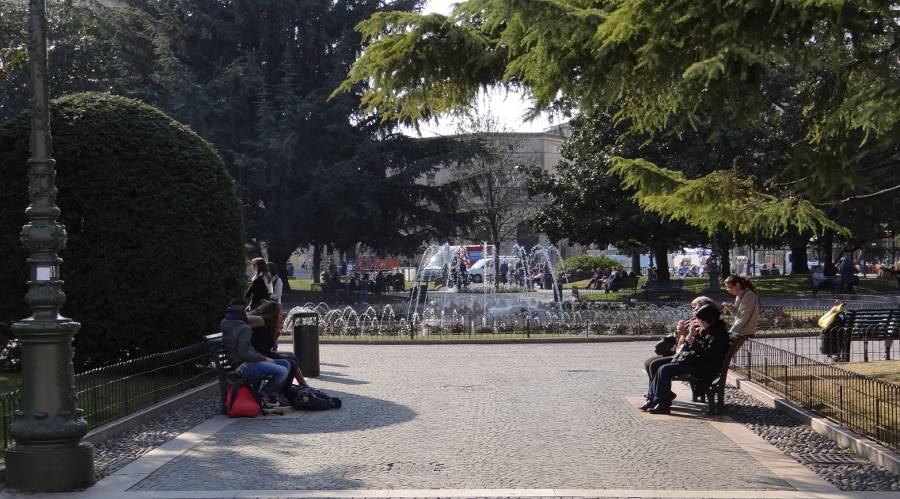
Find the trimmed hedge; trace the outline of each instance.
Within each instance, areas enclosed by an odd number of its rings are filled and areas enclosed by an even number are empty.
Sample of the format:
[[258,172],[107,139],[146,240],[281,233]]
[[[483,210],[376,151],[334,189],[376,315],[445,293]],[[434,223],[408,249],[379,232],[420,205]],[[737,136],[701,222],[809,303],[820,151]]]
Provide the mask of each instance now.
[[570,281],[575,281],[589,279],[592,277],[594,267],[621,267],[622,265],[620,261],[604,256],[577,255],[572,257],[566,258],[563,262]]
[[[75,361],[79,368],[96,366],[182,346],[216,330],[225,302],[241,292],[244,266],[244,233],[235,186],[213,146],[159,110],[134,100],[102,93],[78,93],[52,102],[51,121],[61,220],[68,232],[68,247],[61,252],[67,300],[63,313],[83,324],[75,340]],[[0,269],[0,330],[9,339],[8,325],[25,315],[26,255],[17,238],[25,219],[29,125],[25,114],[0,129],[0,172],[5,184],[0,194]]]

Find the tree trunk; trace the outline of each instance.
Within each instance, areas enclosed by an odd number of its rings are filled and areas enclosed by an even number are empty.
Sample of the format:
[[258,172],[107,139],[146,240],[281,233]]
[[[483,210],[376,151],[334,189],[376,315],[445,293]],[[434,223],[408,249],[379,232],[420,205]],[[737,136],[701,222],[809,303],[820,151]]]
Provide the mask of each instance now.
[[730,252],[733,245],[733,241],[731,235],[723,231],[718,231],[714,239],[719,255],[719,264],[720,278],[723,279],[731,274],[730,259]]
[[640,256],[640,251],[636,250],[631,255],[632,260],[631,263],[632,270],[637,276],[641,275]]
[[268,249],[269,257],[269,261],[275,264],[278,275],[281,279],[283,284],[283,291],[285,292],[291,289],[286,276],[287,263],[290,255],[294,252],[279,244],[270,244]]
[[834,231],[828,228],[824,233],[820,241],[824,272],[824,275],[828,276],[832,276],[836,275],[836,268],[833,256],[833,249]]
[[319,284],[320,282],[321,267],[322,257],[322,247],[318,243],[314,244],[312,268],[312,274],[313,282]]
[[500,256],[499,252],[500,244],[499,236],[495,235],[493,239],[493,260],[494,282],[493,284],[495,292],[499,290],[499,286],[500,278],[499,274],[500,268]]
[[654,254],[657,266],[657,280],[662,281],[670,281],[670,276],[667,255],[667,246],[661,246],[654,248]]
[[791,274],[809,274],[810,271],[808,263],[807,252],[807,241],[800,241],[790,243],[791,255],[791,263],[792,265]]
[[724,278],[732,274],[730,263],[730,254],[731,246],[725,247],[720,247],[720,278]]

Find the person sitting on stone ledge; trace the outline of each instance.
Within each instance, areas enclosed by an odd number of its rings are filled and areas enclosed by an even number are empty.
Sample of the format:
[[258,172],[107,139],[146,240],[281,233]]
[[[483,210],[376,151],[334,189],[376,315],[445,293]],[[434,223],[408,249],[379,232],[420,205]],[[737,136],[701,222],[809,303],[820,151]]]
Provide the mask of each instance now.
[[671,362],[660,367],[649,386],[649,401],[639,409],[654,414],[669,414],[672,401],[671,388],[672,378],[681,375],[689,374],[701,380],[711,379],[719,372],[729,348],[729,337],[725,324],[720,318],[720,310],[714,305],[705,305],[697,310],[696,315],[699,324],[694,324],[688,334],[694,335],[696,339],[692,341],[692,348],[683,350],[674,356]]
[[231,300],[220,325],[222,333],[223,348],[227,357],[235,372],[245,379],[251,379],[261,377],[270,377],[269,381],[263,386],[260,392],[265,408],[273,408],[289,406],[286,400],[279,400],[278,395],[289,375],[289,364],[285,361],[280,361],[259,353],[252,345],[252,333],[251,325],[262,326],[265,322],[262,318],[254,316],[248,316],[245,310],[247,306],[247,300],[241,297]]

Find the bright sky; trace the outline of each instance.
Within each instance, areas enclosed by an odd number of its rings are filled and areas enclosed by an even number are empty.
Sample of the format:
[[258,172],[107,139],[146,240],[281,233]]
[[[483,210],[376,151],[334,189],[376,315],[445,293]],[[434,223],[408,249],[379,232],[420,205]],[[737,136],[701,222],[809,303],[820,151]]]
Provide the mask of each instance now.
[[[543,114],[530,121],[526,122],[523,117],[531,106],[530,100],[525,97],[522,93],[503,90],[494,90],[483,95],[479,100],[478,111],[480,115],[491,115],[498,120],[500,128],[511,131],[528,132],[540,131],[566,120],[558,117],[551,123],[549,115]],[[449,135],[457,133],[459,126],[458,120],[451,117],[441,118],[438,124],[426,124],[421,127],[422,136]],[[449,14],[453,4],[460,0],[429,0],[423,11],[427,13],[435,12],[443,14]],[[412,135],[416,134],[414,130],[410,129],[406,133]]]

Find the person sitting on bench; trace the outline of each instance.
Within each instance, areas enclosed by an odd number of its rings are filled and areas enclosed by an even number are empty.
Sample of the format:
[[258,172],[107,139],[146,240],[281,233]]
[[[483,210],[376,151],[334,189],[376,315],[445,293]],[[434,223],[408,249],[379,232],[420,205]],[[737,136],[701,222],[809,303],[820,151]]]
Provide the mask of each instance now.
[[[645,360],[644,365],[645,371],[648,375],[650,381],[652,382],[659,368],[671,362],[675,355],[681,352],[687,345],[686,340],[689,332],[693,325],[698,324],[697,316],[693,315],[690,319],[680,321],[672,335],[665,337],[657,346],[656,355]],[[694,315],[701,307],[707,305],[717,306],[715,302],[712,298],[705,296],[700,296],[691,301],[690,307]],[[649,393],[647,397],[649,401]]]
[[[280,305],[276,302],[263,300],[257,308],[251,311],[251,315],[260,317],[264,320],[264,324],[258,327],[254,327],[251,342],[256,351],[271,358],[287,362],[289,371],[300,386],[308,386],[299,367],[299,362],[295,356],[290,354],[279,352],[277,345],[278,338],[281,334],[284,316]],[[290,386],[291,382],[290,376],[281,390],[282,394]]]
[[220,325],[222,333],[222,340],[223,348],[230,364],[235,367],[234,371],[246,380],[264,376],[272,378],[259,390],[265,408],[274,408],[290,406],[286,400],[280,400],[278,396],[289,376],[289,365],[286,361],[273,359],[258,352],[254,349],[251,342],[252,334],[251,324],[256,325],[263,325],[264,321],[260,318],[254,316],[248,317],[245,311],[248,301],[242,297],[231,300]]
[[696,314],[699,324],[693,325],[690,333],[695,339],[691,340],[691,349],[686,348],[676,355],[669,364],[661,366],[650,384],[648,402],[642,406],[641,410],[656,414],[669,414],[672,401],[671,390],[672,377],[689,374],[699,379],[707,379],[715,377],[722,365],[729,348],[729,337],[724,323],[720,318],[720,310],[714,305],[706,305],[697,310]]

